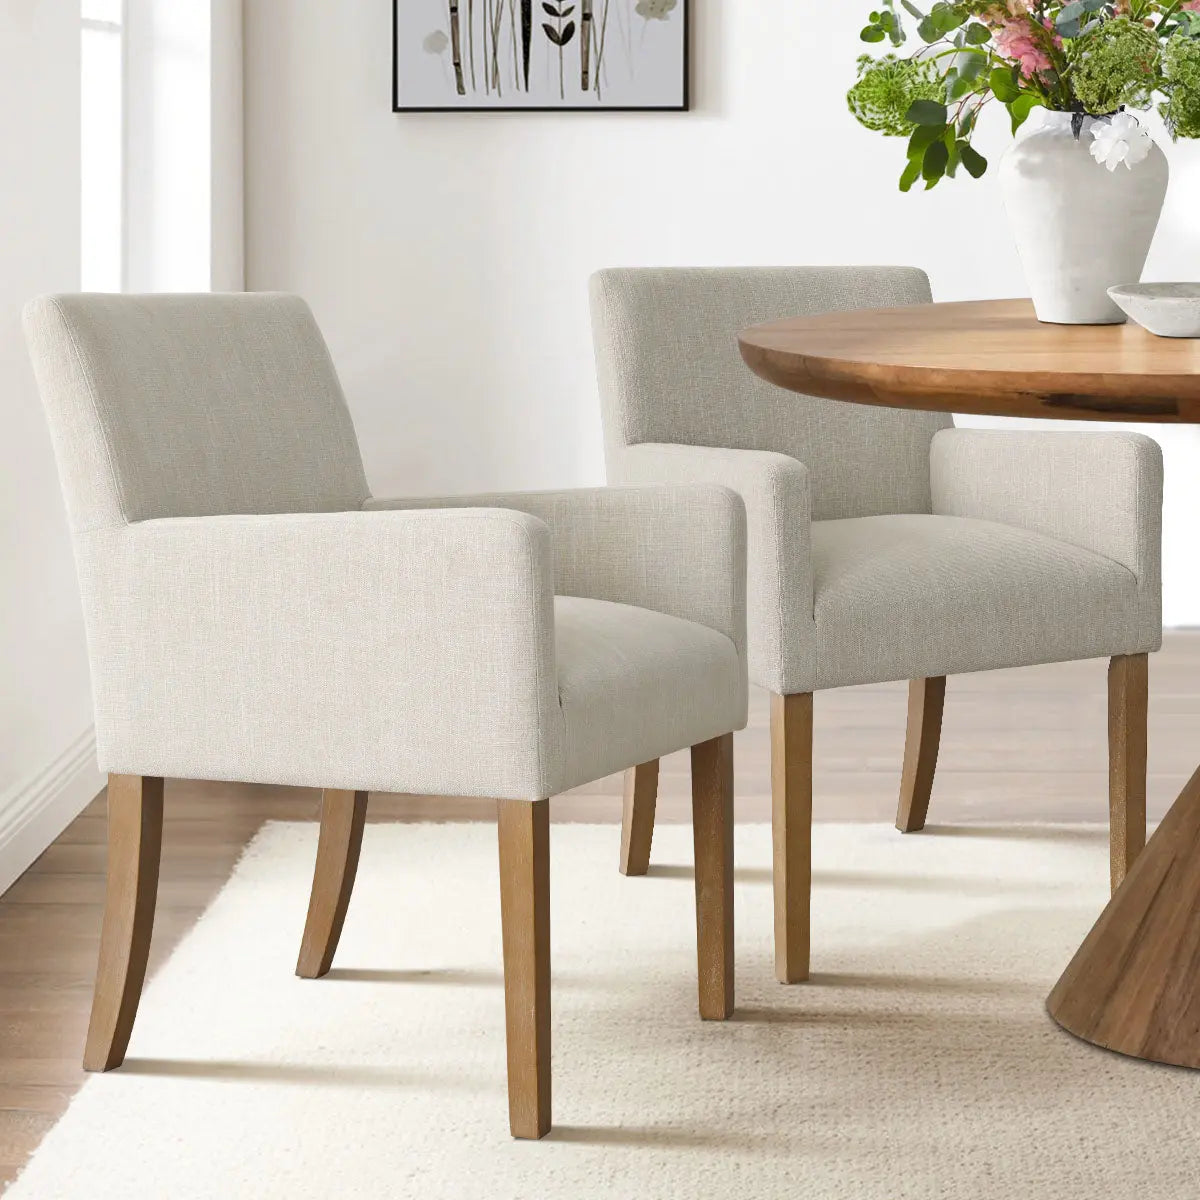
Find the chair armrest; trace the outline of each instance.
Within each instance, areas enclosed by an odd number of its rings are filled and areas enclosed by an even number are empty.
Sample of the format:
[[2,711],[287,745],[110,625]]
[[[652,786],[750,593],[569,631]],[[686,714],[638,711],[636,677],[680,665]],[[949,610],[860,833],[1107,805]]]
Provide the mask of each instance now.
[[615,482],[706,482],[720,484],[738,493],[745,503],[747,520],[749,656],[750,675],[753,682],[781,695],[812,690],[815,670],[815,636],[811,531],[811,496],[808,467],[792,457],[776,452],[671,444],[642,443],[620,448],[612,456],[609,469]]
[[145,521],[81,538],[80,563],[93,672],[100,765],[110,772],[438,794],[533,798],[550,794],[562,755],[553,642],[552,562],[549,530],[532,516],[505,511],[366,513],[358,511],[296,515],[223,516]]
[[549,526],[553,540],[555,592],[643,607],[704,625],[730,637],[744,661],[746,640],[745,564],[746,544],[744,507],[738,497],[726,488],[701,485],[678,487],[627,487],[431,498],[371,499],[363,506],[368,510],[466,506],[513,509],[535,516]]
[[934,513],[983,519],[1028,529],[1089,549],[1127,567],[1141,581],[1157,583],[1160,567],[1163,472],[1161,449],[1153,439],[1137,433],[948,429],[935,434],[931,448],[931,484]]
[[1133,432],[1080,432],[949,429],[936,433],[931,446],[931,488],[934,513],[983,519],[1026,529],[1088,549],[1126,567],[1138,580],[1140,644],[1155,648],[1161,643],[1161,551],[1163,471],[1161,448],[1153,439]]

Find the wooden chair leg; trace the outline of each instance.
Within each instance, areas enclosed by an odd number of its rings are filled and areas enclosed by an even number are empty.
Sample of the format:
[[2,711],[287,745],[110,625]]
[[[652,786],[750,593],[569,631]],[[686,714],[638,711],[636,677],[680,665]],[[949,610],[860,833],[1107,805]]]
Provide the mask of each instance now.
[[707,1020],[725,1020],[734,1009],[733,778],[733,734],[727,734],[691,748],[699,997],[700,1016]]
[[624,776],[624,800],[620,860],[620,872],[627,876],[640,876],[648,873],[654,825],[660,762],[656,759],[627,770]]
[[1147,730],[1148,708],[1148,655],[1113,656],[1109,669],[1109,788],[1110,810],[1110,874],[1112,891],[1116,891],[1146,844]]
[[298,977],[314,979],[328,974],[341,935],[355,880],[360,854],[368,800],[367,791],[327,790],[322,793],[320,827],[316,862],[308,911],[296,971]]
[[108,854],[106,896],[97,972],[83,1064],[86,1071],[106,1071],[121,1065],[125,1056],[143,987],[153,926],[161,853],[163,810],[163,779],[155,777],[110,775],[107,792],[108,820]]
[[946,685],[945,676],[910,680],[906,739],[899,801],[896,820],[897,829],[906,833],[921,830],[925,826],[939,749]]
[[812,777],[813,698],[811,693],[771,696],[772,816],[774,859],[774,917],[776,976],[781,983],[796,983],[808,979],[810,950]]
[[550,916],[549,899],[549,800],[525,801],[500,800],[498,804],[499,852],[505,993],[510,1131],[515,1138],[539,1139],[551,1128]]

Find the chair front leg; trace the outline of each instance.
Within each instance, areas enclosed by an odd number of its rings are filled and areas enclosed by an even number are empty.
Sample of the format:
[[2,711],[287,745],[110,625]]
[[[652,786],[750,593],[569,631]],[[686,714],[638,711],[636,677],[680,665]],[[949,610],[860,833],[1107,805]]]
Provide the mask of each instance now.
[[1112,891],[1116,891],[1146,844],[1147,731],[1148,709],[1148,655],[1141,654],[1111,658],[1108,677],[1109,711],[1110,880]]
[[108,852],[106,897],[98,965],[83,1064],[86,1071],[106,1071],[120,1066],[125,1057],[144,982],[153,927],[161,855],[164,779],[156,777],[110,775],[107,790],[108,822]]
[[310,901],[296,969],[297,977],[313,979],[323,976],[329,971],[342,931],[358,867],[368,801],[367,791],[326,790],[322,794],[319,841]]
[[945,676],[910,680],[906,739],[896,826],[902,832],[916,832],[925,827],[939,749],[946,685]]
[[733,734],[727,734],[691,748],[699,997],[700,1016],[707,1020],[725,1020],[734,1012],[733,797]]
[[775,955],[777,979],[783,983],[796,983],[808,979],[810,950],[813,705],[811,692],[788,695],[772,695],[771,720],[772,810]]
[[551,1128],[551,1074],[549,848],[549,801],[498,801],[498,818],[510,1129],[514,1138],[539,1139]]
[[624,777],[624,799],[620,861],[620,873],[629,876],[642,876],[648,872],[654,826],[660,762],[656,759],[626,770]]

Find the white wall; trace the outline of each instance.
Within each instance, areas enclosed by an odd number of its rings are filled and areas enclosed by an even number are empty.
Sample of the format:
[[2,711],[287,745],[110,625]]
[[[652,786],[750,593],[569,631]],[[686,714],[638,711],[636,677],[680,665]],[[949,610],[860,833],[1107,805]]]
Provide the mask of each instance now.
[[75,574],[52,453],[19,327],[20,306],[36,293],[78,288],[80,210],[79,203],[79,6],[30,0],[0,0],[0,465],[0,745],[0,892],[100,787],[91,738],[91,702]]
[[[246,11],[247,286],[290,289],[307,295],[329,337],[356,419],[372,484],[380,492],[571,484],[602,479],[601,441],[592,370],[585,283],[589,272],[603,265],[912,262],[928,269],[939,299],[1019,295],[1025,291],[993,175],[903,197],[896,189],[904,147],[857,128],[844,107],[867,3],[786,3],[782,0],[694,0],[694,112],[682,115],[574,115],[395,116],[390,113],[390,19],[383,0],[296,4],[291,0],[248,0]],[[1179,519],[1199,511],[1200,434],[1177,430],[1169,455],[1185,463],[1171,496],[1168,620],[1200,622],[1200,580]],[[1151,275],[1200,278],[1200,227],[1186,212],[1200,192],[1200,154],[1193,148],[1170,148],[1176,182],[1149,269]],[[999,113],[982,147],[995,162],[1008,137]]]

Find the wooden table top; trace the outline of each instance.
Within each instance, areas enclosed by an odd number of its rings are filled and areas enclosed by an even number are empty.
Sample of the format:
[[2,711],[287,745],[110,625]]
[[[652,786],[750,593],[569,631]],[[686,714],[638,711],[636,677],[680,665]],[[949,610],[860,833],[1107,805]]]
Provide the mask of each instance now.
[[743,359],[758,375],[781,387],[802,393],[864,404],[988,415],[1140,422],[1200,423],[1200,340],[1158,338],[1136,325],[1068,326],[1038,323],[1029,300],[1004,300],[847,311],[784,320],[750,328],[739,337]]

